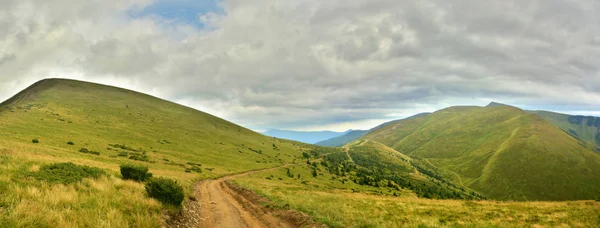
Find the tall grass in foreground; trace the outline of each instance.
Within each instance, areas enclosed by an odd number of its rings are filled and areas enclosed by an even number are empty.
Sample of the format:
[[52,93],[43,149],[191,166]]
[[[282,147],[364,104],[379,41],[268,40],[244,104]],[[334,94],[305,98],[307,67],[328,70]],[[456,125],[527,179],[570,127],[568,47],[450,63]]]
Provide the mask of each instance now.
[[[600,202],[594,201],[538,202],[465,201],[461,200],[435,200],[419,198],[411,193],[405,193],[398,197],[373,192],[350,183],[346,183],[346,189],[340,187],[326,174],[314,178],[308,176],[310,168],[298,166],[291,172],[300,173],[307,178],[288,178],[285,169],[236,178],[235,182],[243,187],[251,189],[272,200],[278,205],[287,205],[292,208],[306,213],[318,221],[332,227],[597,227],[600,222]],[[272,176],[270,180],[264,178]],[[347,189],[354,189],[354,193]]]
[[39,170],[40,164],[12,158],[0,153],[0,227],[160,227],[161,223],[160,211],[161,207],[160,203],[145,196],[143,184],[122,180],[113,174],[102,176],[96,179],[87,178],[72,184],[54,184],[50,182],[40,181],[28,174]]

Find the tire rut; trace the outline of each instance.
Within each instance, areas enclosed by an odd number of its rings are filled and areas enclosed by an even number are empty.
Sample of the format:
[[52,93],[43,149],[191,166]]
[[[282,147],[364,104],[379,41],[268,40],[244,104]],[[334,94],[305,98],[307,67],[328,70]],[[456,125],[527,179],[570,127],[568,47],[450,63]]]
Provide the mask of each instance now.
[[299,227],[292,222],[275,216],[272,211],[252,200],[248,199],[237,191],[231,188],[227,181],[233,178],[281,168],[285,167],[290,165],[284,165],[277,167],[252,171],[227,176],[212,180],[207,180],[196,183],[193,193],[198,201],[188,201],[185,206],[180,216],[165,226],[168,227],[213,227],[217,228],[258,227],[280,227],[284,228],[293,227]]

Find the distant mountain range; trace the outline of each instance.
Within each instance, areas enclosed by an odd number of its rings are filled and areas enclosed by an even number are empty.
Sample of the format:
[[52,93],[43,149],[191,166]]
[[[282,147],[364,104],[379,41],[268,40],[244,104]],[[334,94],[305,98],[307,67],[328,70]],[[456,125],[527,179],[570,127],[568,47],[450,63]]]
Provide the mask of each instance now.
[[600,152],[600,117],[587,116],[575,115],[570,115],[552,112],[544,111],[530,111],[536,114],[548,121],[577,139],[595,146],[596,150]]
[[567,115],[540,111],[525,111],[518,108],[493,102],[486,107],[468,106],[451,107],[427,114],[392,122],[371,132],[356,141],[376,141],[424,163],[433,165],[443,177],[470,188],[490,198],[506,200],[551,200],[588,199],[596,197],[600,194],[600,154],[595,146],[598,135],[597,118]]
[[298,141],[311,144],[314,144],[321,141],[333,138],[344,135],[352,131],[353,130],[349,130],[344,132],[326,131],[296,131],[288,130],[270,129],[262,133],[267,136]]
[[335,147],[342,146],[357,139],[361,137],[369,132],[369,130],[350,130],[345,134],[325,140],[316,143],[316,145],[325,146]]
[[[458,106],[388,122],[369,130],[303,132],[279,130],[269,130],[263,135],[209,114],[141,93],[104,85],[64,79],[47,79],[36,83],[0,104],[0,190],[0,209],[11,213],[0,213],[0,223],[12,227],[62,227],[57,218],[77,218],[66,227],[84,227],[102,224],[108,217],[91,215],[117,214],[120,219],[116,226],[161,227],[161,206],[149,198],[140,183],[120,181],[119,165],[132,164],[145,166],[159,177],[173,179],[185,186],[185,194],[197,198],[200,205],[210,205],[215,203],[197,194],[224,194],[222,205],[238,202],[227,186],[203,189],[201,193],[189,191],[197,180],[228,176],[244,182],[248,188],[263,192],[274,199],[282,195],[293,197],[281,199],[291,209],[307,209],[313,215],[326,211],[333,217],[343,206],[360,210],[367,206],[389,205],[397,210],[389,213],[412,213],[419,210],[428,215],[417,219],[433,219],[437,225],[457,208],[476,211],[475,220],[496,220],[499,212],[517,220],[540,221],[538,214],[569,219],[577,217],[565,212],[582,204],[598,208],[594,201],[570,202],[550,207],[550,202],[521,203],[486,201],[423,201],[419,198],[481,200],[595,200],[600,193],[600,117],[577,116],[541,111],[527,111],[504,104],[492,103],[486,107],[472,106]],[[77,200],[60,203],[75,210],[55,209],[56,194]],[[101,178],[89,177],[83,180],[87,168],[78,165],[92,166],[103,173]],[[584,226],[595,227],[597,210],[576,213],[593,213]],[[528,217],[511,210],[530,211],[535,207],[544,208]],[[69,180],[79,176],[79,183],[53,185],[53,181]],[[364,221],[379,217],[380,213],[360,214]],[[322,147],[284,139],[288,139],[330,146]],[[364,223],[338,224],[350,228]],[[436,210],[424,210],[421,205],[431,205]],[[52,167],[80,167],[57,170]],[[414,205],[397,207],[407,201]],[[131,214],[132,205],[140,211]],[[248,175],[256,172],[266,172],[261,175]]]

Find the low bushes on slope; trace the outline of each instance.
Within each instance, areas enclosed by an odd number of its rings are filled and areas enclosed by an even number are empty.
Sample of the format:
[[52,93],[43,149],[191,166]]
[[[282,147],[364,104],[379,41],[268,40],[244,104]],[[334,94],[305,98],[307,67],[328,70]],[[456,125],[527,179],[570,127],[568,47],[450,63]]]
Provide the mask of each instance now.
[[175,181],[170,179],[164,178],[152,178],[146,183],[145,188],[149,196],[156,199],[160,202],[164,204],[169,205],[179,206],[183,202],[184,196],[184,192],[182,187]]
[[120,166],[120,171],[122,175],[125,180],[145,181],[151,178],[153,174],[148,172],[148,167],[137,165],[135,165],[125,164]]
[[78,182],[85,178],[98,178],[106,173],[102,169],[93,167],[79,165],[69,162],[67,163],[57,163],[45,165],[41,166],[39,171],[32,174],[32,176],[39,180],[43,180],[51,183],[68,184]]

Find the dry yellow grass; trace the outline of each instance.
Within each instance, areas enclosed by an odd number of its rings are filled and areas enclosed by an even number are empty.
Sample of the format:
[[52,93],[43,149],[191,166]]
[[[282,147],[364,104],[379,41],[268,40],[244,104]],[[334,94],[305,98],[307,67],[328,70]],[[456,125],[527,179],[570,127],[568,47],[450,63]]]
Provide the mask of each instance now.
[[[346,183],[346,189],[340,187],[338,183],[334,183],[327,174],[317,178],[307,177],[302,179],[309,184],[304,184],[299,180],[286,178],[284,169],[239,178],[235,180],[240,185],[255,191],[273,200],[278,205],[288,205],[292,208],[306,213],[331,227],[597,227],[600,223],[600,202],[592,201],[538,202],[467,201],[461,200],[438,200],[419,198],[412,193],[406,192],[397,197],[374,194],[369,188],[361,188],[351,183]],[[274,175],[273,180],[267,180],[263,177]],[[294,172],[299,174],[301,166],[297,166]],[[347,189],[352,189],[359,192],[352,192]],[[284,177],[278,181],[277,177]]]
[[70,185],[58,184],[50,184],[38,181],[28,177],[23,173],[38,169],[40,164],[34,161],[21,158],[17,159],[6,156],[6,150],[1,155],[3,161],[0,166],[0,188],[1,192],[0,197],[0,225],[10,227],[159,227],[161,223],[161,205],[156,201],[145,196],[143,184],[135,182],[122,180],[113,174],[96,179],[84,179],[82,182]]

